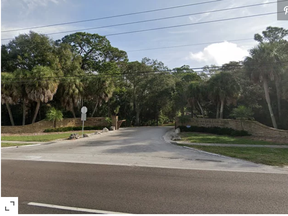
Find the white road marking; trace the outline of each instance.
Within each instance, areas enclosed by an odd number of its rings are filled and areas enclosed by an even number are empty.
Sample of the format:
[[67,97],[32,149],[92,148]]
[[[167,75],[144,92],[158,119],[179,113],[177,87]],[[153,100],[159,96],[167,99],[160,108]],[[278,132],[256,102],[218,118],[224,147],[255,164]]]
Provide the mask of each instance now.
[[102,210],[92,209],[83,208],[73,207],[65,206],[50,204],[41,203],[33,202],[29,202],[27,205],[33,206],[44,207],[57,209],[68,210],[84,212],[94,213],[103,214],[129,214],[127,213],[115,212]]

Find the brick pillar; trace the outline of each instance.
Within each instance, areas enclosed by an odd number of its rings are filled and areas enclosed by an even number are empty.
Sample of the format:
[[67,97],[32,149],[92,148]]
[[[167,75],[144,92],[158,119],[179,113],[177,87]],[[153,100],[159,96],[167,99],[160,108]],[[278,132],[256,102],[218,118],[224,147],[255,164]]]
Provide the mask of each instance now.
[[113,114],[112,119],[112,126],[115,126],[115,130],[117,130],[117,128],[118,116],[114,116]]

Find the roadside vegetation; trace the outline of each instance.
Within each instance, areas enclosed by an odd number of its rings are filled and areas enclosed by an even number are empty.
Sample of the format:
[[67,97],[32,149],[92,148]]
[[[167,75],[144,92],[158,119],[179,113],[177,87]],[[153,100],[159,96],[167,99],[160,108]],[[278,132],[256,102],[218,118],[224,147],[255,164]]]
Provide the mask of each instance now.
[[282,145],[278,143],[264,141],[256,140],[249,139],[249,137],[242,138],[230,136],[220,135],[209,134],[193,132],[182,132],[180,136],[181,136],[181,141],[185,141],[193,143],[210,143],[229,144],[246,144],[265,145]]
[[8,43],[1,46],[1,71],[2,125],[26,125],[46,118],[53,122],[55,127],[62,118],[80,118],[82,104],[88,108],[87,117],[103,116],[107,118],[117,114],[120,119],[126,119],[122,126],[150,126],[166,124],[174,121],[175,117],[184,116],[191,118],[214,118],[254,119],[266,125],[282,129],[288,129],[288,84],[288,44],[287,40],[288,30],[277,27],[267,27],[263,32],[254,35],[257,45],[250,50],[250,56],[243,61],[237,62],[230,62],[221,66],[207,65],[195,70],[187,64],[173,68],[169,68],[161,61],[145,57],[140,61],[129,61],[127,53],[111,45],[110,41],[103,35],[81,32],[65,35],[62,39],[55,41],[47,36],[32,31],[26,34],[20,34]]
[[276,166],[288,166],[288,149],[271,148],[245,147],[228,147],[200,146],[182,145],[181,143],[181,146],[186,146],[205,151],[223,155],[237,158],[246,160],[257,163]]
[[[60,139],[68,139],[69,135],[71,135],[71,133],[75,133],[79,135],[80,136],[82,136],[82,132],[77,131],[77,132],[72,131],[70,132],[53,134],[51,133],[47,134],[35,135],[21,135],[5,136],[1,136],[1,140],[4,141],[17,141],[34,142],[45,142]],[[94,131],[85,131],[83,132],[87,134],[93,133],[96,131],[92,130]]]

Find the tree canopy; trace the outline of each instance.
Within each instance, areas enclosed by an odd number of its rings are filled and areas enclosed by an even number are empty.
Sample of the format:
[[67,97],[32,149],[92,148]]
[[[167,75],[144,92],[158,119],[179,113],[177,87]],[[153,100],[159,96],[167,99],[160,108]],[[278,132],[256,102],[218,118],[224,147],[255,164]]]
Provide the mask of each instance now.
[[81,32],[68,35],[59,40],[55,41],[44,35],[33,32],[17,36],[7,44],[1,46],[1,79],[2,125],[24,125],[45,119],[47,114],[51,120],[58,120],[63,112],[63,118],[80,118],[80,110],[83,105],[88,107],[88,116],[98,116],[109,117],[116,114],[122,119],[126,119],[125,125],[158,125],[175,121],[175,117],[187,118],[227,118],[254,119],[264,124],[277,128],[288,129],[288,66],[287,62],[288,54],[287,29],[276,27],[267,27],[263,32],[253,35],[258,44],[250,50],[250,55],[241,62],[230,62],[223,65],[207,65],[195,71],[188,65],[184,65],[171,69],[159,60],[146,57],[139,61],[129,61],[125,51],[111,45],[110,41],[104,36]]

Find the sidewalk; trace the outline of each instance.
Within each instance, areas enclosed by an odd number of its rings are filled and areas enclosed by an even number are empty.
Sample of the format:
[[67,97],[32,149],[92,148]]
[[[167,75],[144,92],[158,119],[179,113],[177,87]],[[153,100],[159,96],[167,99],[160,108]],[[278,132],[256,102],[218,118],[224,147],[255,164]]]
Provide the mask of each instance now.
[[247,144],[227,144],[211,143],[193,143],[187,142],[175,141],[171,141],[172,144],[183,144],[188,145],[205,146],[210,146],[227,147],[258,147],[275,148],[288,148],[288,145],[263,145]]

